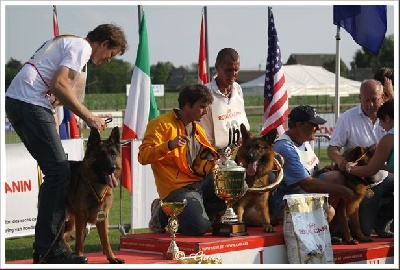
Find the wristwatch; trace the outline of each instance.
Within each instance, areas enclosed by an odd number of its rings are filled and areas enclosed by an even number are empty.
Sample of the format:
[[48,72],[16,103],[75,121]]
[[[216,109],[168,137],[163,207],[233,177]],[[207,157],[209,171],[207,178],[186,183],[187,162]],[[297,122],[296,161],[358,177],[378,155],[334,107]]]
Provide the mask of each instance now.
[[349,174],[350,173],[352,168],[350,164],[351,163],[346,163],[346,170]]

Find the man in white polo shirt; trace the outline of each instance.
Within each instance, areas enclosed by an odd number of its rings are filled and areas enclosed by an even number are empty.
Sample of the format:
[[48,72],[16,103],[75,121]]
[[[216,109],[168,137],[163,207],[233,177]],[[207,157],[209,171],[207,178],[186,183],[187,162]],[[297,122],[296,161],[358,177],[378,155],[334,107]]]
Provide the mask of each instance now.
[[207,136],[212,145],[217,149],[219,153],[224,153],[227,147],[236,147],[241,137],[240,126],[243,123],[249,131],[250,127],[245,111],[244,104],[243,92],[240,86],[236,81],[240,68],[240,60],[239,55],[235,49],[231,48],[225,48],[220,50],[216,58],[215,68],[217,72],[217,76],[213,78],[211,82],[206,85],[210,90],[213,96],[213,102],[207,110],[207,114],[202,117],[199,124],[206,130]]
[[[360,146],[365,147],[377,144],[386,133],[379,123],[377,116],[377,110],[382,105],[384,97],[383,88],[382,84],[378,80],[369,79],[362,82],[360,89],[360,103],[359,105],[344,112],[339,118],[335,126],[328,148],[328,155],[331,160],[337,164],[342,171],[346,171],[346,165],[347,161],[342,157],[340,151],[342,148],[345,150]],[[393,233],[388,230],[387,225],[393,219],[394,213],[394,201],[393,197],[394,185],[394,175],[381,169],[374,177],[375,183],[370,187],[373,192],[373,196],[362,201],[359,212],[361,229],[364,235],[369,236],[373,229],[381,237],[393,237]]]

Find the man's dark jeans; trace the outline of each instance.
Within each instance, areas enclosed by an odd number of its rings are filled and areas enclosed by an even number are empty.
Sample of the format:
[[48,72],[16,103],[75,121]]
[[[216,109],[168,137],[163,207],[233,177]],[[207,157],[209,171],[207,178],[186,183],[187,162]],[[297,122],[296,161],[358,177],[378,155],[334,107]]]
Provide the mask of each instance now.
[[37,162],[44,175],[44,181],[39,190],[38,203],[38,212],[35,230],[35,235],[34,250],[41,255],[55,256],[66,251],[61,243],[61,239],[63,235],[63,224],[65,216],[65,205],[70,179],[70,170],[66,155],[59,136],[57,132],[54,117],[51,110],[6,97],[5,102],[5,109],[7,116],[13,127],[32,156]]
[[371,189],[375,194],[370,198],[364,198],[360,205],[359,214],[361,229],[364,235],[369,236],[373,229],[384,229],[389,222],[394,218],[394,175],[390,172],[387,177],[379,184]]
[[[179,225],[178,232],[187,235],[192,235],[201,236],[211,229],[211,223],[210,218],[226,209],[225,201],[215,195],[214,185],[211,174],[202,180],[183,187],[171,192],[163,201],[170,202],[176,201],[180,202],[186,199],[188,203],[183,211],[178,217]],[[169,218],[160,208],[159,216],[162,227],[166,226]]]

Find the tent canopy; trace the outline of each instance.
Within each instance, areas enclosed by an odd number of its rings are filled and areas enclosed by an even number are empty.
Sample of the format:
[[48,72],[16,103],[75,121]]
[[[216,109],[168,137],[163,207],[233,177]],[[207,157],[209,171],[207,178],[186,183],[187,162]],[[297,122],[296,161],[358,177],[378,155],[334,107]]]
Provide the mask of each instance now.
[[[283,70],[285,77],[285,85],[287,89],[289,97],[294,96],[309,96],[324,95],[335,96],[335,73],[330,72],[319,66],[311,66],[296,64],[298,65],[284,65]],[[264,88],[265,74],[253,80],[242,84],[241,85],[244,95],[258,95],[263,96]],[[352,80],[340,76],[339,81],[339,86],[338,90],[340,96],[347,96],[353,94],[359,94],[361,82]]]

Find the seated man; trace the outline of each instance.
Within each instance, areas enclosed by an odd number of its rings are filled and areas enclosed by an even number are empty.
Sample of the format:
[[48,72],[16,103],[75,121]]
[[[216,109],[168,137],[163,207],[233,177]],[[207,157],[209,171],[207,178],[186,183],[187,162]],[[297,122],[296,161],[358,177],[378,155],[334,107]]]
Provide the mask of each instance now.
[[[306,105],[301,105],[291,110],[288,119],[288,130],[277,138],[274,145],[274,150],[283,157],[284,161],[283,170],[283,179],[272,195],[270,201],[273,214],[273,220],[277,223],[281,221],[283,217],[283,197],[288,194],[317,193],[329,193],[330,204],[338,203],[339,197],[347,201],[351,199],[355,196],[352,190],[343,185],[343,178],[339,171],[329,171],[316,178],[314,174],[317,170],[319,161],[309,142],[315,139],[315,132],[319,129],[319,125],[326,123],[326,121],[318,115],[313,107]],[[335,214],[334,208],[330,206],[326,208],[328,221],[329,223]]]
[[[345,171],[347,162],[341,155],[341,150],[345,150],[354,148],[358,146],[365,147],[377,144],[384,136],[386,132],[380,124],[377,113],[385,98],[383,87],[379,81],[372,79],[367,79],[362,82],[360,88],[360,104],[348,110],[341,114],[336,123],[329,145],[327,149],[329,158],[343,171]],[[360,204],[359,212],[360,222],[362,233],[366,236],[370,236],[373,231],[381,237],[393,237],[393,222],[389,231],[388,224],[394,219],[394,174],[385,170],[381,170],[373,176],[375,184],[370,185],[373,195],[371,198],[365,197]]]
[[[208,140],[204,129],[197,123],[206,112],[207,107],[212,103],[213,98],[211,92],[206,86],[199,84],[184,87],[179,94],[178,100],[179,108],[153,119],[148,123],[142,143],[139,147],[138,161],[142,164],[151,164],[159,197],[162,201],[180,201],[187,200],[187,204],[183,211],[178,217],[179,225],[178,232],[187,235],[203,235],[212,228],[210,218],[226,209],[225,202],[215,195],[211,172],[212,166],[206,161],[218,158],[218,154]],[[159,198],[152,202],[152,215],[149,225],[150,230],[157,232],[164,232],[168,221],[168,217],[159,206]],[[205,162],[197,162],[200,155]]]

